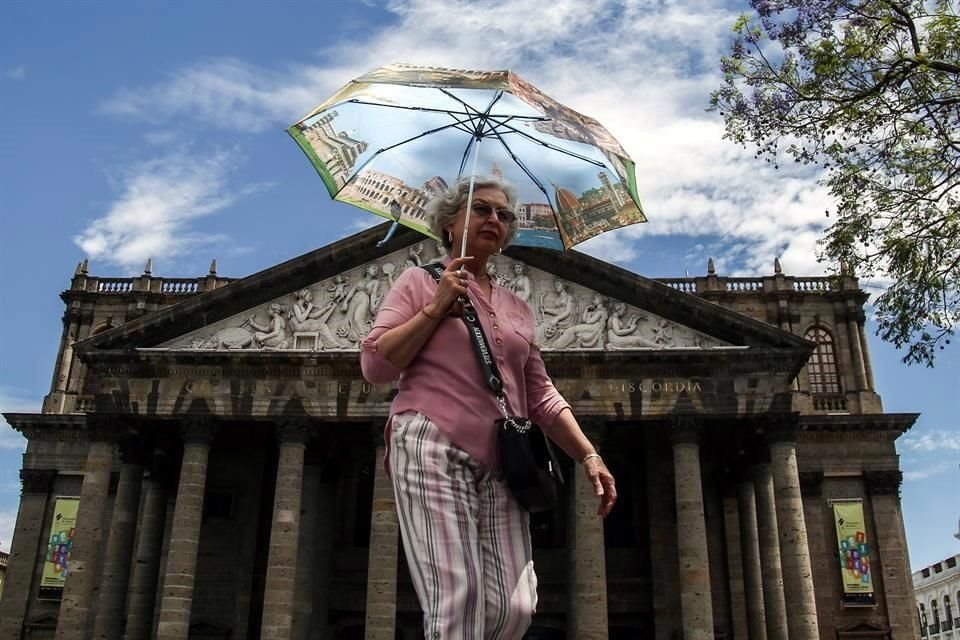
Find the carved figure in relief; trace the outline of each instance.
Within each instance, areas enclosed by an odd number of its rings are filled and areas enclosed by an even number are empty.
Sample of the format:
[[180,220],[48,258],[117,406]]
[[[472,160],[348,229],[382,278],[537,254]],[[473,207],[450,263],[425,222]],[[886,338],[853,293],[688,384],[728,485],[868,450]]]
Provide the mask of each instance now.
[[242,326],[238,327],[230,327],[219,330],[212,335],[207,337],[198,337],[193,339],[186,348],[193,349],[237,349],[250,347],[254,341],[253,334],[245,326],[249,323],[245,320]]
[[584,348],[602,348],[604,344],[604,332],[606,328],[608,315],[604,297],[599,294],[595,294],[592,299],[591,304],[585,308],[581,318],[581,322],[564,330],[555,341],[551,347],[558,349],[565,349],[575,345]]
[[288,345],[286,334],[286,309],[284,305],[277,303],[272,303],[268,307],[269,320],[267,324],[260,324],[255,315],[248,316],[247,323],[256,330],[252,337],[257,346],[270,349],[285,349]]
[[314,306],[313,301],[313,292],[309,289],[303,289],[294,294],[295,302],[291,310],[289,323],[292,330],[296,332],[315,332],[319,334],[320,349],[339,349],[351,346],[339,338],[328,325],[329,319],[337,306],[336,300],[329,302],[322,307]]
[[493,282],[498,286],[509,287],[509,280],[507,275],[498,273],[496,263],[490,262],[487,267],[487,273],[491,280]]
[[537,329],[537,343],[545,345],[549,343],[565,329],[573,325],[576,319],[576,300],[567,290],[567,283],[559,279],[554,281],[554,291],[541,294],[538,309],[541,321]]
[[349,289],[341,304],[341,311],[346,312],[347,316],[338,335],[348,338],[353,344],[358,344],[370,331],[375,312],[382,300],[381,285],[378,275],[380,270],[378,264],[374,263],[367,266],[364,277]]
[[641,315],[636,315],[626,318],[626,303],[618,302],[614,304],[612,313],[608,321],[606,349],[611,350],[642,348],[656,348],[661,349],[665,346],[640,335],[638,328],[638,321],[647,318]]
[[408,253],[403,265],[403,270],[412,267],[418,267],[423,264],[422,257],[424,246],[422,242],[409,246]]
[[331,294],[331,299],[335,304],[339,304],[346,297],[348,285],[348,279],[342,274],[336,276],[331,284],[327,287],[327,291]]
[[533,301],[533,290],[531,281],[529,277],[525,272],[525,264],[517,262],[512,265],[514,275],[510,283],[511,289],[516,295],[529,304]]

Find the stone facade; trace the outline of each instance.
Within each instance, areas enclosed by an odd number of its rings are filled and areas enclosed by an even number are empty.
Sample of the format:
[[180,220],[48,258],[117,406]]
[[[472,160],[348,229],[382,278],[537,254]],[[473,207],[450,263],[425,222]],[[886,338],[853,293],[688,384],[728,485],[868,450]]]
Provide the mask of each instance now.
[[[39,413],[6,415],[27,438],[21,503],[0,612],[0,638],[195,638],[270,639],[417,638],[420,614],[399,542],[391,492],[382,471],[382,426],[395,390],[389,385],[369,385],[360,376],[356,347],[391,284],[402,271],[438,257],[435,245],[404,231],[378,250],[379,227],[237,281],[212,273],[196,279],[94,277],[82,263],[65,293],[64,329],[49,395]],[[575,252],[513,248],[492,260],[495,278],[531,303],[547,368],[617,477],[621,500],[606,522],[596,520],[594,499],[580,472],[566,461],[567,493],[556,511],[531,517],[541,603],[528,638],[600,638],[825,640],[841,637],[913,639],[919,634],[899,507],[896,439],[913,424],[916,414],[885,414],[874,388],[863,324],[864,294],[852,276],[797,278],[781,273],[754,278],[703,277],[652,281]],[[830,500],[861,499],[876,557],[875,603],[866,607],[844,606]],[[57,499],[81,496],[72,555],[63,587],[40,586]]]

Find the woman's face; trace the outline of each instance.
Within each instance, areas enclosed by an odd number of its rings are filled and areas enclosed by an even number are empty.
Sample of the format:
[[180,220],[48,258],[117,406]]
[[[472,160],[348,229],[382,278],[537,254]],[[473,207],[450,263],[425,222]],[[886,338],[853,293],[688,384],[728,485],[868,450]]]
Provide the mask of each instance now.
[[[500,221],[495,212],[485,218],[474,213],[470,218],[467,240],[467,250],[466,255],[485,258],[499,251],[505,244],[510,225]],[[495,187],[482,187],[475,190],[473,196],[474,204],[483,204],[495,211],[499,209],[511,209],[507,197],[501,190]],[[459,257],[466,216],[466,202],[461,208],[453,222],[445,228],[453,235],[452,248],[450,252],[453,257]]]
[[371,277],[376,276],[378,272],[378,265],[374,264],[372,264],[367,267],[367,275]]

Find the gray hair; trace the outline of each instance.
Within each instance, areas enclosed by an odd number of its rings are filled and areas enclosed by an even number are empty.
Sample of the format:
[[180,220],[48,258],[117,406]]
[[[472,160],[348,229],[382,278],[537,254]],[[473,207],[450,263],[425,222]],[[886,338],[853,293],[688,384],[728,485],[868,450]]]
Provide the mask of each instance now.
[[[470,177],[464,177],[459,179],[443,193],[436,196],[429,201],[425,208],[425,218],[430,228],[431,232],[439,238],[443,246],[449,251],[452,247],[452,242],[443,228],[453,222],[459,211],[466,203],[469,191]],[[474,179],[474,190],[486,187],[491,187],[501,190],[506,197],[510,208],[515,209],[517,202],[517,192],[513,186],[498,177],[479,176]],[[515,236],[519,222],[515,219],[509,226],[505,246],[509,245]]]

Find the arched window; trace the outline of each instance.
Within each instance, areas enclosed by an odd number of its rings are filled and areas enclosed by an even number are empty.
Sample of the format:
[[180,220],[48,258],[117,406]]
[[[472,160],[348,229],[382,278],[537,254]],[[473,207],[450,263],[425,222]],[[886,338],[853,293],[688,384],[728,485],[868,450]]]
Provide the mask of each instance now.
[[804,338],[816,343],[816,347],[807,364],[810,390],[812,394],[839,394],[841,390],[836,363],[836,357],[833,339],[830,333],[823,326],[813,326],[805,332]]
[[948,594],[943,596],[944,612],[944,631],[953,629],[953,618],[950,599]]

